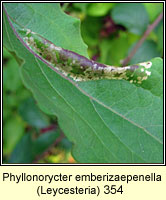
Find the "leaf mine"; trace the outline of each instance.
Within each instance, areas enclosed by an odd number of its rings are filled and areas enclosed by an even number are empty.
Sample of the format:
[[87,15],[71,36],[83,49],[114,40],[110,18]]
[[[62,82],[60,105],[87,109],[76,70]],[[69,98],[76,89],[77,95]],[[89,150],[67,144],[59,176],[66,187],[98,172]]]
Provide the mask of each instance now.
[[58,70],[64,75],[76,81],[86,81],[90,80],[109,79],[121,80],[122,79],[127,80],[131,83],[136,83],[140,84],[150,76],[151,72],[146,69],[151,69],[152,63],[150,62],[146,62],[135,65],[128,66],[122,67],[118,67],[102,64],[89,59],[72,51],[59,47],[58,47],[48,40],[44,38],[37,33],[33,32],[29,29],[22,29],[18,31],[22,35],[25,42],[33,51],[43,58]]

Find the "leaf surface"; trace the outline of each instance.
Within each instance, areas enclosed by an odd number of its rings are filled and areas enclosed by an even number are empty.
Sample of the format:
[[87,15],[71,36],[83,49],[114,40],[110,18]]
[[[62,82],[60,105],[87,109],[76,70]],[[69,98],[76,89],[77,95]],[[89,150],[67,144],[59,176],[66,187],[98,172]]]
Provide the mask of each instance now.
[[114,7],[113,7],[111,15],[116,24],[120,24],[126,27],[129,31],[130,32],[140,35],[145,31],[148,25],[149,21],[148,13],[143,5],[139,3],[119,3]]
[[32,133],[26,133],[22,138],[18,144],[16,146],[9,159],[9,163],[31,163],[39,156],[47,150],[50,146],[54,144],[54,142],[59,136],[59,134],[60,130],[56,130],[54,131],[50,131],[42,135],[40,135],[36,140],[32,139]]

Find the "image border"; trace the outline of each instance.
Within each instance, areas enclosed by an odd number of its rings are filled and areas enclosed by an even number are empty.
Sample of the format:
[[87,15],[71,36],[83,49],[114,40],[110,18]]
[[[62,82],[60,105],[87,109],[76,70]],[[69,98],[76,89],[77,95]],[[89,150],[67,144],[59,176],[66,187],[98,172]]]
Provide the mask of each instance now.
[[[165,83],[165,56],[165,1],[139,1],[141,3],[163,3],[163,14],[164,12],[163,21],[163,56],[164,54],[163,63],[163,128],[164,126],[163,133],[163,163],[114,163],[115,164],[109,163],[60,163],[40,164],[36,163],[28,164],[21,164],[23,163],[13,164],[14,163],[4,164],[3,161],[3,66],[3,39],[3,14],[1,16],[1,95],[1,144],[1,148],[0,152],[1,154],[0,165],[3,166],[164,166],[166,165],[165,160],[165,150],[166,152],[165,145]],[[27,1],[1,1],[1,13],[3,13],[3,2],[4,3],[52,3],[65,3],[67,2],[72,3],[72,1]],[[99,1],[74,1],[74,3],[80,3],[84,2],[91,3],[99,3],[101,2]],[[125,1],[101,1],[103,2],[100,3],[120,3]],[[139,2],[137,1],[126,1],[124,2],[126,3],[134,3]]]

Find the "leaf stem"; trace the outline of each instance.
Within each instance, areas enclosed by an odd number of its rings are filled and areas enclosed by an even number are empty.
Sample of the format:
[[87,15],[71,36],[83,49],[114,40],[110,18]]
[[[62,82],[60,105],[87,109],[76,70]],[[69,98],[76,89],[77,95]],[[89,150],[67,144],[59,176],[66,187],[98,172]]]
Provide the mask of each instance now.
[[157,26],[162,19],[163,17],[163,12],[161,13],[160,14],[152,24],[148,26],[147,30],[146,30],[141,38],[137,43],[133,49],[125,59],[123,60],[122,65],[125,66],[127,65],[133,56],[134,56],[138,49],[143,43],[152,30]]

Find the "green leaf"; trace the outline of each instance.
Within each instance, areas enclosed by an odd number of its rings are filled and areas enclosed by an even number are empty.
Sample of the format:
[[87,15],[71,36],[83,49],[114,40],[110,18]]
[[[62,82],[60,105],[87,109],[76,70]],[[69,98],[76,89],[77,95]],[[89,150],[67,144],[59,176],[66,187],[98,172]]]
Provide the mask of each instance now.
[[15,59],[13,57],[7,62],[7,66],[5,67],[4,67],[3,71],[3,75],[4,79],[3,80],[4,90],[9,90],[7,91],[13,92],[21,88],[22,87],[22,83],[20,77],[18,65]]
[[[146,61],[151,59],[155,57],[159,57],[160,55],[160,53],[157,48],[157,44],[154,41],[150,40],[146,40],[137,51],[130,61],[129,64],[135,64],[137,63]],[[129,52],[133,49],[135,44],[129,49]]]
[[162,52],[160,53],[163,53],[163,20],[162,20],[155,29],[155,33],[157,36],[157,42],[158,50]]
[[12,57],[11,53],[9,53],[9,51],[7,49],[3,48],[3,58],[8,59],[13,59],[13,55]]
[[[123,81],[108,81],[108,80],[88,82],[79,84],[83,90],[92,95],[92,99],[91,102],[96,112],[100,118],[100,127],[97,127],[101,134],[100,137],[102,137],[103,144],[108,145],[111,152],[118,156],[121,161],[124,159],[124,162],[150,162],[150,160],[153,162],[162,162],[162,153],[163,131],[162,127],[163,117],[162,113],[163,108],[162,97],[162,89],[163,85],[162,76],[162,59],[152,60],[154,68],[153,72],[158,71],[157,75],[153,73],[153,77],[149,79],[150,84],[155,80],[160,82],[156,87],[151,85],[151,89],[148,83],[141,87],[136,86]],[[156,92],[157,87],[160,91],[161,96],[157,96]],[[108,134],[106,129],[111,130]]]
[[34,140],[32,139],[32,135],[31,133],[27,133],[23,136],[21,140],[17,145],[11,155],[8,162],[11,163],[32,163],[37,157],[38,156],[45,152],[56,140],[59,136],[59,130],[55,130],[57,131],[51,131],[44,134],[40,136],[36,139]]
[[148,25],[149,21],[148,15],[145,8],[142,4],[138,3],[118,3],[112,10],[111,15],[113,19],[116,24],[120,24],[124,26],[128,29],[128,31],[139,35],[143,34],[143,33],[146,29]]
[[49,125],[49,123],[48,118],[43,114],[45,113],[42,113],[35,103],[36,102],[32,99],[34,98],[29,98],[22,102],[22,103],[19,107],[19,114],[21,115],[22,119],[24,119],[28,124],[37,128],[43,128]]
[[87,11],[88,15],[93,16],[103,16],[107,14],[110,9],[114,6],[114,3],[89,3],[89,5],[87,9]]
[[155,58],[153,59],[152,60],[153,66],[150,71],[151,71],[151,74],[150,78],[143,82],[142,81],[141,87],[142,87],[147,90],[151,92],[154,95],[160,97],[161,100],[163,96],[163,60],[160,58]]
[[110,40],[103,40],[100,45],[101,53],[101,55],[100,62],[105,63],[111,65],[119,66],[120,65],[120,61],[125,58],[126,54],[127,49],[128,51],[129,44],[127,36],[127,34],[123,32],[122,32],[118,35],[120,36],[116,39]]
[[50,131],[42,135],[36,139],[33,143],[33,149],[32,147],[33,154],[34,156],[42,154],[49,146],[50,148],[50,145],[54,144],[56,140],[59,136],[60,134],[60,130],[58,129],[55,131]]
[[4,153],[6,154],[10,154],[23,135],[24,133],[25,125],[24,123],[18,115],[14,114],[12,114],[12,117],[4,123],[3,134],[4,149]]
[[28,133],[24,135],[21,140],[16,146],[11,155],[8,161],[10,163],[31,163],[33,161],[32,150],[31,152],[32,147],[32,143],[31,134]]
[[89,5],[89,3],[73,3],[73,6],[78,9],[85,13],[87,12],[87,8]]
[[147,11],[149,16],[150,22],[151,23],[155,20],[162,11],[163,9],[163,3],[158,3],[154,2],[156,3],[143,3],[143,4],[145,7]]
[[[163,108],[162,94],[160,89],[160,94],[156,94],[156,89],[152,92],[153,88],[148,89],[148,85],[140,85],[132,84],[124,80],[105,80],[81,82],[74,82],[54,71],[46,64],[29,52],[15,36],[12,31],[10,26],[7,21],[6,17],[4,16],[6,31],[10,37],[10,45],[14,47],[16,54],[24,58],[25,62],[21,69],[22,75],[24,82],[34,95],[41,109],[47,113],[57,116],[59,124],[63,131],[69,139],[74,144],[72,152],[77,161],[89,163],[163,163],[163,134],[162,130],[163,120],[162,114]],[[163,72],[162,60],[151,60],[153,66],[148,70],[153,73],[153,67],[158,65],[158,68],[155,69],[158,74],[155,80],[163,83],[162,78],[162,70]],[[66,28],[64,34],[66,35],[66,39],[70,40],[67,35],[68,31]],[[43,36],[49,39],[49,33],[43,35],[39,32]],[[77,52],[77,45],[71,49]],[[154,77],[150,76],[148,80],[151,82]],[[30,20],[37,22],[37,17]],[[42,27],[42,20],[37,23]],[[63,14],[61,21],[66,20]],[[55,42],[62,46],[59,40]],[[59,9],[54,12],[58,15]]]
[[[7,10],[9,15],[11,15],[13,20],[17,21],[17,23],[22,25],[22,26],[32,30],[38,33],[44,37],[51,41],[56,45],[73,51],[76,47],[77,49],[77,53],[88,57],[87,52],[87,47],[83,41],[81,37],[80,30],[80,22],[79,20],[68,15],[67,15],[61,11],[60,5],[57,3],[47,3],[45,4],[41,3],[35,4],[37,3],[5,3],[4,5]],[[11,48],[11,42],[8,46]],[[6,37],[4,37],[4,39],[6,42]],[[8,40],[7,42],[3,43],[8,44]],[[5,26],[3,30],[6,30]],[[6,34],[8,33],[3,34],[6,35]]]
[[[83,22],[82,21],[81,28],[81,32],[84,39],[86,43],[90,45],[91,46],[97,45],[98,41],[99,33],[101,29],[102,25],[103,21],[102,23],[102,18],[98,17],[97,18],[95,17],[87,16]],[[92,25],[93,23],[93,27]]]

